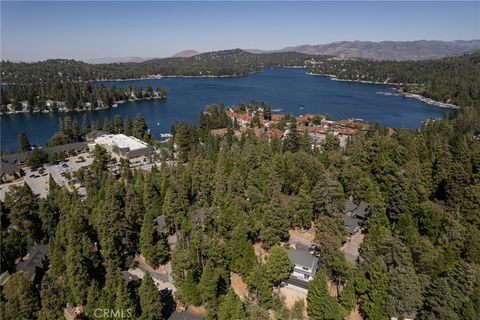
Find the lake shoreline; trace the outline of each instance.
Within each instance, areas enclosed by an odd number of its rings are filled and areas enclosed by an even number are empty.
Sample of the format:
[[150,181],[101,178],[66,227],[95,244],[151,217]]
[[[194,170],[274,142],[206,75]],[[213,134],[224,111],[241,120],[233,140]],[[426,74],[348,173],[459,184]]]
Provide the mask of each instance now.
[[106,110],[114,108],[116,108],[120,105],[129,102],[141,102],[146,100],[159,99],[165,99],[168,97],[166,96],[157,96],[155,97],[146,98],[138,99],[130,99],[126,100],[114,101],[114,104],[118,105],[116,107],[110,106],[105,107],[101,107],[94,109],[85,109],[63,110],[59,110],[55,111],[51,110],[47,111],[33,110],[35,111],[24,110],[4,112],[0,112],[0,116],[3,115],[29,114],[41,113],[46,114],[53,113],[57,113],[80,112],[88,112]]
[[253,71],[245,74],[235,75],[197,75],[193,76],[179,75],[155,75],[144,77],[139,78],[123,79],[100,79],[90,80],[90,82],[121,82],[130,81],[153,80],[157,80],[167,78],[230,78],[243,77],[251,75],[261,71],[261,70],[257,71]]
[[[460,109],[460,106],[444,102],[439,101],[417,94],[403,91],[399,88],[393,88],[398,94],[404,97],[416,99],[428,104],[442,108],[451,109]],[[406,84],[401,83],[379,82],[374,81],[360,80],[342,79],[338,78],[334,75],[330,74],[319,74],[315,73],[307,72],[308,75],[313,76],[327,77],[334,81],[353,82],[371,84],[376,84],[396,86],[401,86]]]
[[[330,114],[332,119],[363,119],[370,123],[377,123],[394,128],[419,128],[425,119],[442,117],[448,109],[433,108],[417,99],[405,99],[399,96],[384,97],[375,92],[383,91],[395,94],[388,86],[362,85],[348,85],[325,78],[308,77],[304,68],[266,68],[248,77],[239,77],[203,79],[198,78],[184,79],[167,78],[138,82],[109,82],[104,84],[107,88],[114,85],[118,88],[137,86],[159,86],[166,89],[168,99],[155,99],[122,103],[116,108],[98,110],[89,108],[84,112],[59,113],[55,112],[45,113],[40,112],[8,115],[1,116],[2,132],[2,149],[13,151],[18,149],[18,134],[20,130],[26,134],[32,144],[42,145],[57,131],[59,121],[66,116],[76,117],[78,124],[82,125],[82,116],[87,116],[91,124],[97,121],[102,124],[108,118],[110,122],[116,115],[133,119],[137,113],[143,114],[145,121],[153,136],[168,132],[176,121],[181,121],[198,124],[198,115],[205,110],[205,106],[215,103],[223,103],[227,106],[254,99],[258,101],[266,101],[275,109],[283,109],[281,113],[304,114]],[[129,100],[122,96],[113,100]],[[114,104],[109,101],[108,105]]]
[[[195,78],[234,78],[243,77],[255,74],[262,71],[266,68],[262,68],[263,69],[253,71],[243,74],[219,75],[189,75],[191,76],[185,75],[152,75],[144,77],[137,78],[121,79],[98,79],[90,80],[90,82],[121,82],[128,81],[151,80],[157,80],[165,78],[184,78],[188,79]],[[279,66],[275,67],[271,67],[266,69],[278,68],[281,69],[297,69],[308,68],[305,66]]]

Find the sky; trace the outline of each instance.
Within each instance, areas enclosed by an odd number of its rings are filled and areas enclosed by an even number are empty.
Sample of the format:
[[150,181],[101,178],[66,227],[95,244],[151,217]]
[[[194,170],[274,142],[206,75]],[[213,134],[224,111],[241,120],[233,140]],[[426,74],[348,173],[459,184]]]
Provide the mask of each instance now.
[[1,1],[1,58],[16,61],[33,61],[54,58],[68,58],[82,60],[104,57],[124,57],[129,56],[152,57],[165,57],[186,49],[205,51],[236,48],[269,50],[304,44],[321,44],[339,41],[367,40],[372,41],[393,40],[397,41],[414,40],[467,40],[480,38],[480,2],[443,1],[439,2],[404,2],[386,1],[368,2],[356,1],[326,2],[272,1],[256,2],[250,1],[184,2],[122,1],[88,2],[65,1],[53,2]]

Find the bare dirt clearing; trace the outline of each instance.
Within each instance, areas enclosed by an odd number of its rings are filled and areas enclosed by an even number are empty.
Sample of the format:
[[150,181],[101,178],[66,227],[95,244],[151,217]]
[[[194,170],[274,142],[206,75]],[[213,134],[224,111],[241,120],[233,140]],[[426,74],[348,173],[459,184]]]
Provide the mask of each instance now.
[[231,286],[236,294],[244,301],[248,294],[248,290],[247,286],[243,281],[240,275],[232,272],[230,274],[230,278]]

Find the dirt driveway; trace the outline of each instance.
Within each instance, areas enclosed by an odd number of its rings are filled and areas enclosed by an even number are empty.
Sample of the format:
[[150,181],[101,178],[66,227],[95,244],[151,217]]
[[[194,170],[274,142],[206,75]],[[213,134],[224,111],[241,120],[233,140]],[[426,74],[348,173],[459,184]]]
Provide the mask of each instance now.
[[345,244],[341,249],[344,253],[346,260],[356,264],[359,254],[359,248],[364,238],[364,234],[361,232],[357,232],[356,234],[352,236],[350,241]]

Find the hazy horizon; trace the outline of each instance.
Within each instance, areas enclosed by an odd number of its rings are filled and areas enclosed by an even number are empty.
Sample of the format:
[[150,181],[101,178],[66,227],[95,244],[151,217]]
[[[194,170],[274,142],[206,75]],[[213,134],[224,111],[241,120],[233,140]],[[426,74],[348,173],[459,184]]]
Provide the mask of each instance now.
[[290,46],[323,44],[345,41],[406,41],[429,40],[449,41],[460,40],[475,40],[480,38],[480,2],[282,2],[45,2],[1,1],[1,60],[22,61],[36,61],[57,58],[75,59],[85,61],[104,58],[140,57],[145,58],[167,57],[184,50],[195,50],[203,52],[237,48],[248,49],[275,50]]

